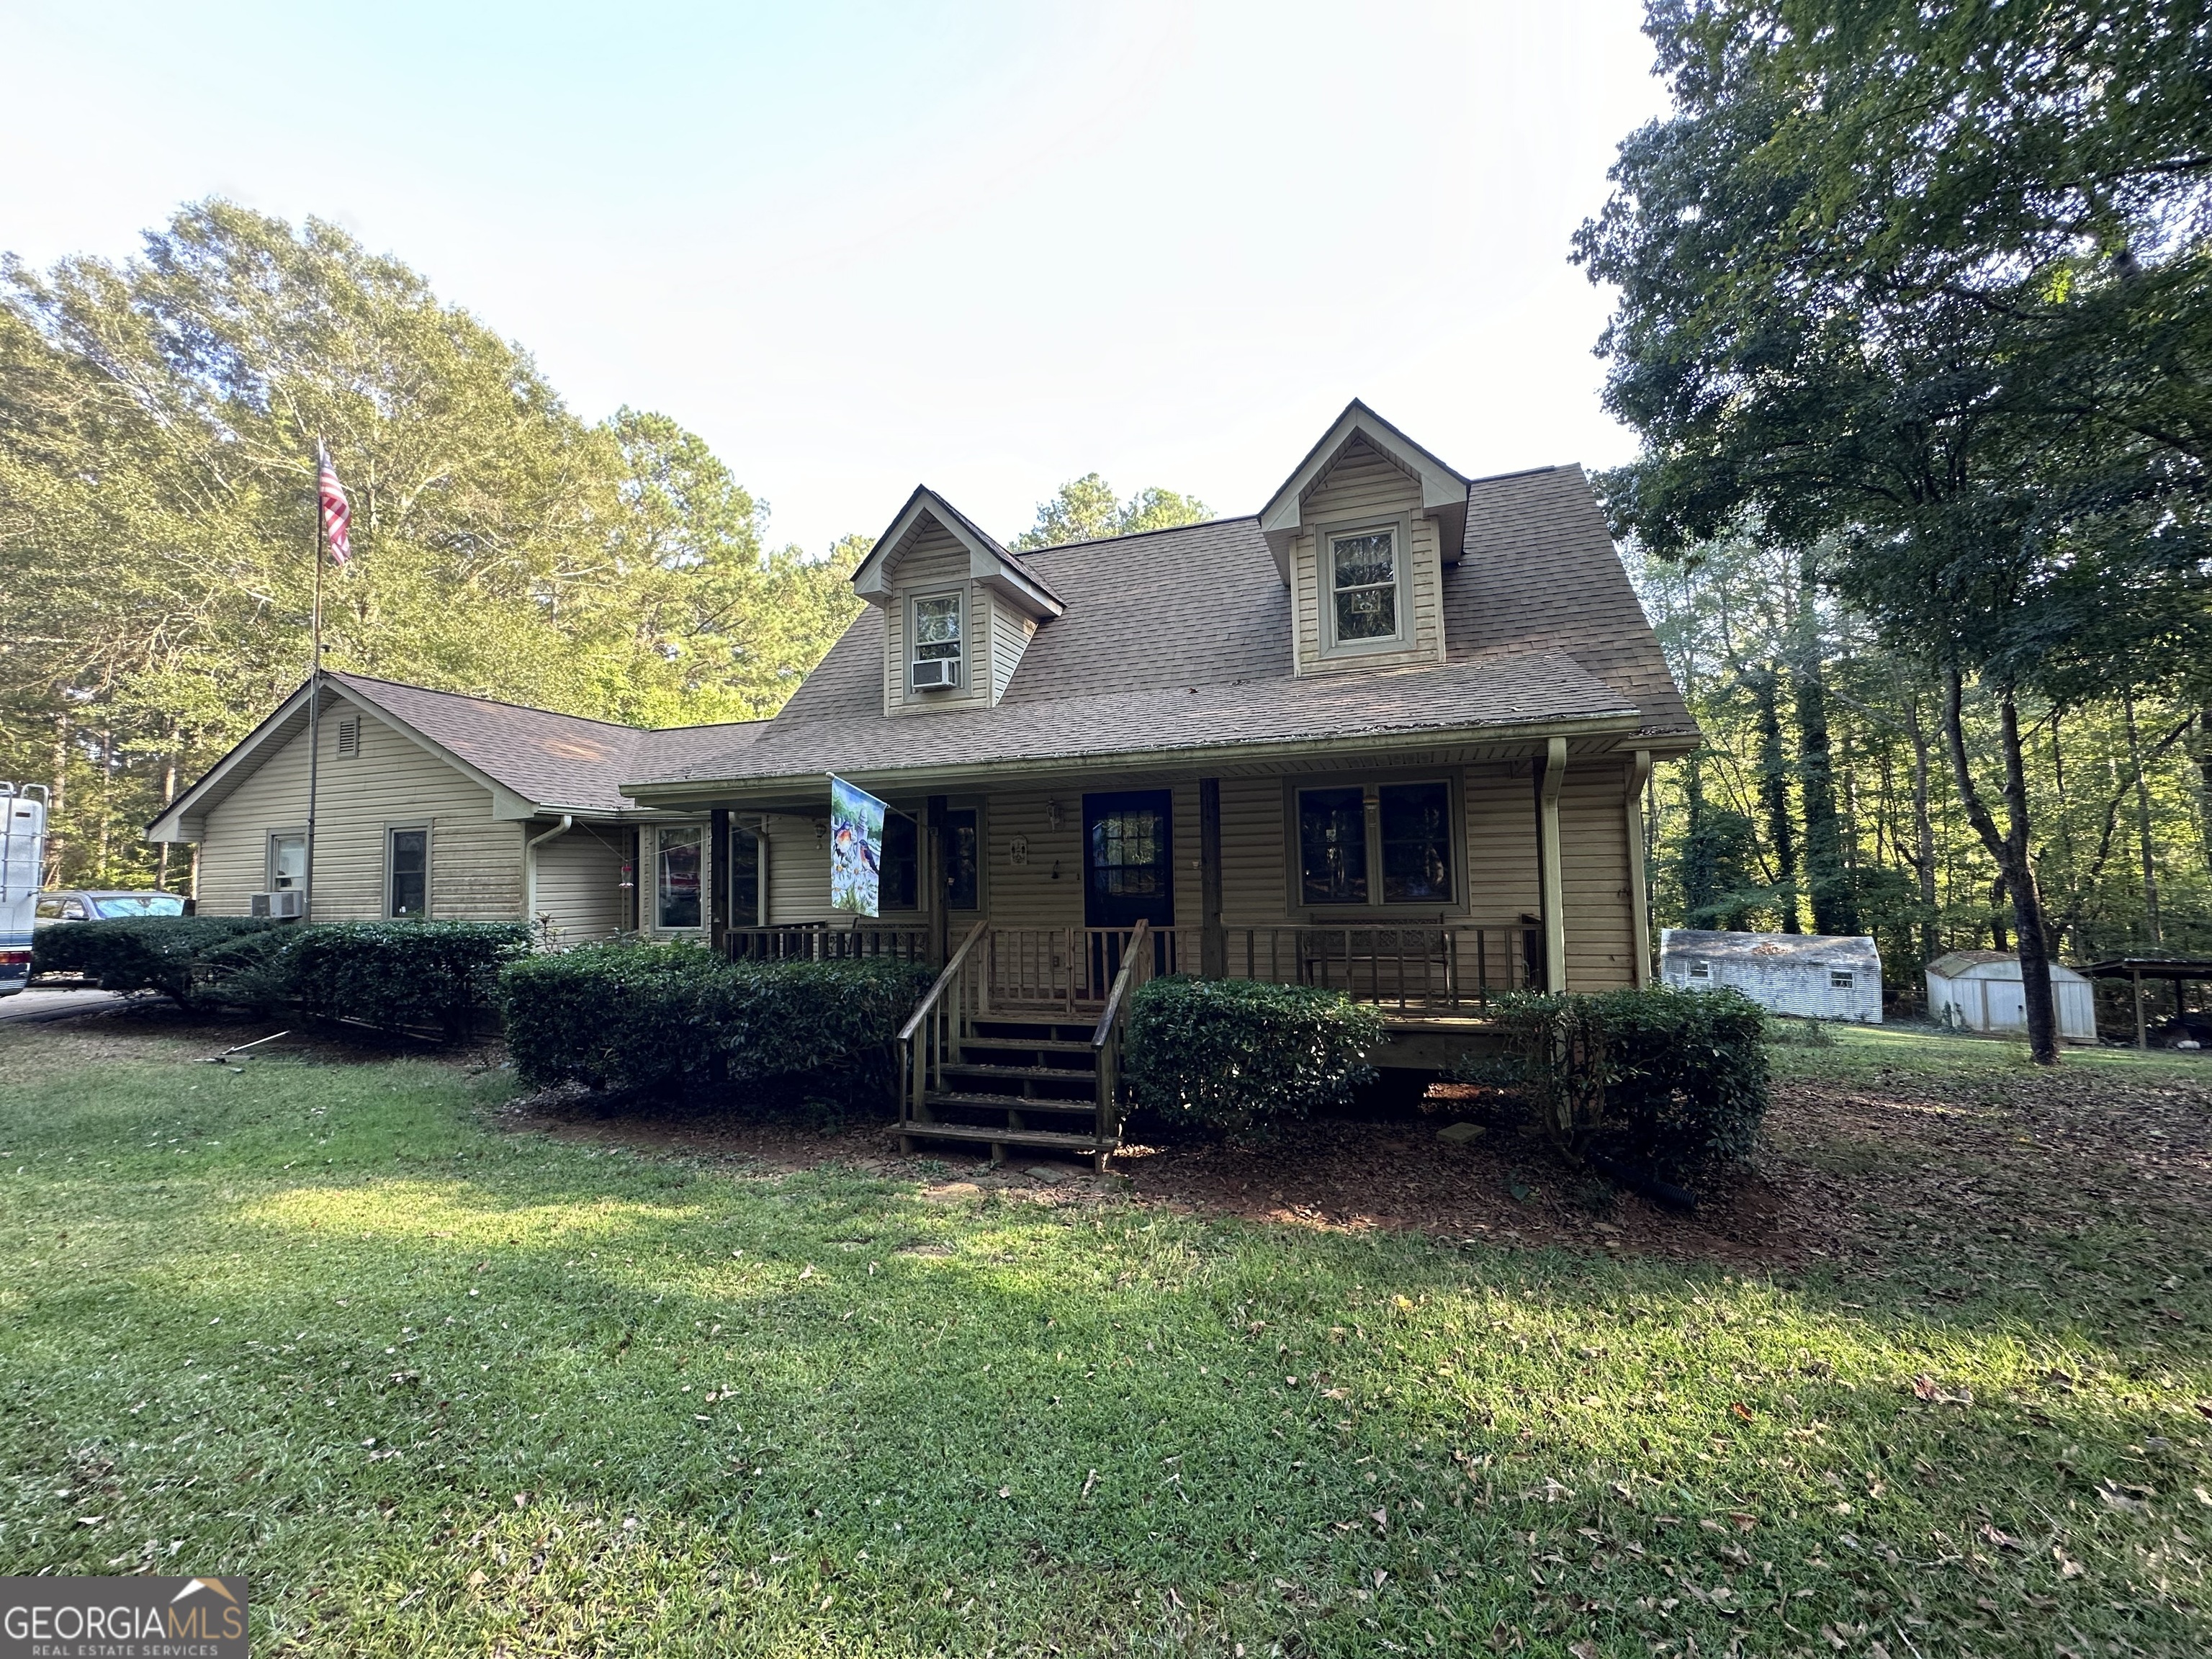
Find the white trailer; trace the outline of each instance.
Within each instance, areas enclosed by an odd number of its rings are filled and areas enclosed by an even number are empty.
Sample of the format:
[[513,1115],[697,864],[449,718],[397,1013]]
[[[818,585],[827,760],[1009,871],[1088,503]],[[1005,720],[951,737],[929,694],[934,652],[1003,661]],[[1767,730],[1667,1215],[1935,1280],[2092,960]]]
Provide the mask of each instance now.
[[47,787],[0,782],[0,996],[22,992],[29,978],[33,908],[41,882],[46,833]]

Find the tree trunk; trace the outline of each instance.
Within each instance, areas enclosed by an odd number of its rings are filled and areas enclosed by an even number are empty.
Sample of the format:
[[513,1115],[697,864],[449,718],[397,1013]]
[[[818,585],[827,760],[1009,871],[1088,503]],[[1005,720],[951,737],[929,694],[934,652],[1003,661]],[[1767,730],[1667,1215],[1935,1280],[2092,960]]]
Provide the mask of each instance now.
[[56,716],[56,732],[52,753],[53,775],[47,817],[46,866],[48,872],[41,884],[47,888],[58,888],[64,884],[64,861],[67,839],[65,817],[68,804],[68,764],[70,739],[70,720],[66,706]]
[[1923,963],[1934,960],[1941,952],[1939,947],[1936,840],[1930,808],[1930,743],[1921,714],[1917,696],[1909,701],[1907,732],[1914,750],[1913,775],[1914,853],[1911,860],[1917,878],[1922,910],[1921,940]]
[[2039,1066],[2057,1063],[2057,1029],[2046,925],[2029,850],[2031,819],[2014,687],[2006,683],[1997,688],[2006,824],[2001,834],[1974,780],[1966,750],[1963,723],[1963,683],[1959,670],[1948,670],[1944,721],[1948,748],[1962,805],[1978,835],[2003,874],[2010,895],[2021,969],[2031,1057]]
[[[164,810],[176,799],[179,769],[179,762],[176,744],[176,736],[173,732],[170,748],[165,760],[162,792]],[[156,890],[166,890],[170,855],[171,843],[165,842],[159,844],[154,886]]]
[[1784,756],[1778,711],[1778,672],[1771,665],[1753,674],[1760,748],[1759,792],[1769,841],[1774,854],[1782,932],[1795,935],[1802,931],[1798,912],[1796,878],[1796,854],[1788,795],[1787,769]]
[[2125,731],[2133,775],[2148,942],[2155,947],[2162,942],[2156,862],[2153,840],[2151,811],[2135,706],[2131,693],[2123,691],[2123,702]]
[[2212,875],[2212,706],[2200,710],[2198,724],[2200,740],[2199,756],[2200,831],[2208,873]]
[[1856,935],[1860,930],[1844,855],[1844,829],[1836,807],[1826,690],[1818,662],[1806,663],[1796,677],[1796,709],[1800,734],[1800,774],[1805,824],[1803,866],[1810,894],[1814,933],[1827,935]]

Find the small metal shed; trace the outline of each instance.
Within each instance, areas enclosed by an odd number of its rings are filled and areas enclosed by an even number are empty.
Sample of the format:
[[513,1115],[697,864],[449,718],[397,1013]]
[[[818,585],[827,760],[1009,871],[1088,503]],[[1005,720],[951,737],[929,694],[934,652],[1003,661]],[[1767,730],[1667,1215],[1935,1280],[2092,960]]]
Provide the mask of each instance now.
[[1877,1024],[1882,1020],[1881,970],[1878,951],[1871,937],[1805,935],[1670,928],[1662,933],[1661,975],[1664,982],[1677,988],[1696,990],[1729,986],[1774,1012],[1795,1016]]
[[[2026,1032],[2025,991],[2019,957],[1993,951],[1963,950],[1948,952],[1929,963],[1925,970],[1929,1017],[1942,1024],[1977,1032]],[[2060,1038],[2069,1042],[2094,1043],[2097,1039],[2093,987],[2084,975],[2054,961],[2051,968]]]

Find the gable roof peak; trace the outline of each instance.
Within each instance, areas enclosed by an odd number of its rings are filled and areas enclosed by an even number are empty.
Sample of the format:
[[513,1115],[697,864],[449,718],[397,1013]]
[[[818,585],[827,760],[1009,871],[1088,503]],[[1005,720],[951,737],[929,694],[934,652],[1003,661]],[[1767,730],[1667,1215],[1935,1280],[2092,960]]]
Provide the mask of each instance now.
[[1261,509],[1258,520],[1283,580],[1289,580],[1289,548],[1302,526],[1303,502],[1349,448],[1361,441],[1417,480],[1420,486],[1423,512],[1437,517],[1443,530],[1443,555],[1445,563],[1456,562],[1462,550],[1469,480],[1358,398],[1353,398]]
[[1064,613],[1065,603],[1034,570],[927,485],[919,483],[851,578],[854,592],[866,603],[882,607],[891,603],[891,574],[908,543],[927,521],[940,526],[969,553],[969,574],[1041,623]]

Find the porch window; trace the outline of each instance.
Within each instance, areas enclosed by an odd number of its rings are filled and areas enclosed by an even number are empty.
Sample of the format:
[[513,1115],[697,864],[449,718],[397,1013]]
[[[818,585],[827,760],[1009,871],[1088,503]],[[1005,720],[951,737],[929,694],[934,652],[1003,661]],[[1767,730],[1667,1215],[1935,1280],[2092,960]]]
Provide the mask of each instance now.
[[979,836],[977,811],[971,808],[948,811],[944,814],[946,867],[946,902],[949,909],[971,911],[979,908]]
[[[916,599],[913,605],[913,660],[919,672],[910,674],[910,683],[919,688],[934,683],[953,687],[960,684],[963,653],[962,599],[957,593]],[[933,671],[920,669],[922,664],[945,663],[942,680],[933,680]]]
[[702,926],[702,853],[704,831],[696,827],[660,829],[657,833],[656,927],[663,930],[696,929]]
[[1308,904],[1364,904],[1368,902],[1366,823],[1363,790],[1356,787],[1302,791],[1298,799],[1303,899]]
[[1399,556],[1395,528],[1385,527],[1329,537],[1334,641],[1340,646],[1395,640],[1400,635]]
[[1444,905],[1453,902],[1455,857],[1451,787],[1442,781],[1310,788],[1297,793],[1301,901],[1311,906]]
[[878,875],[878,912],[915,910],[918,907],[919,879],[919,838],[916,820],[896,811],[885,812]]
[[429,847],[429,831],[427,828],[392,829],[387,835],[387,915],[395,918],[420,917],[427,915]]
[[732,925],[738,927],[758,926],[760,913],[760,839],[753,830],[732,825],[729,838],[730,903]]

